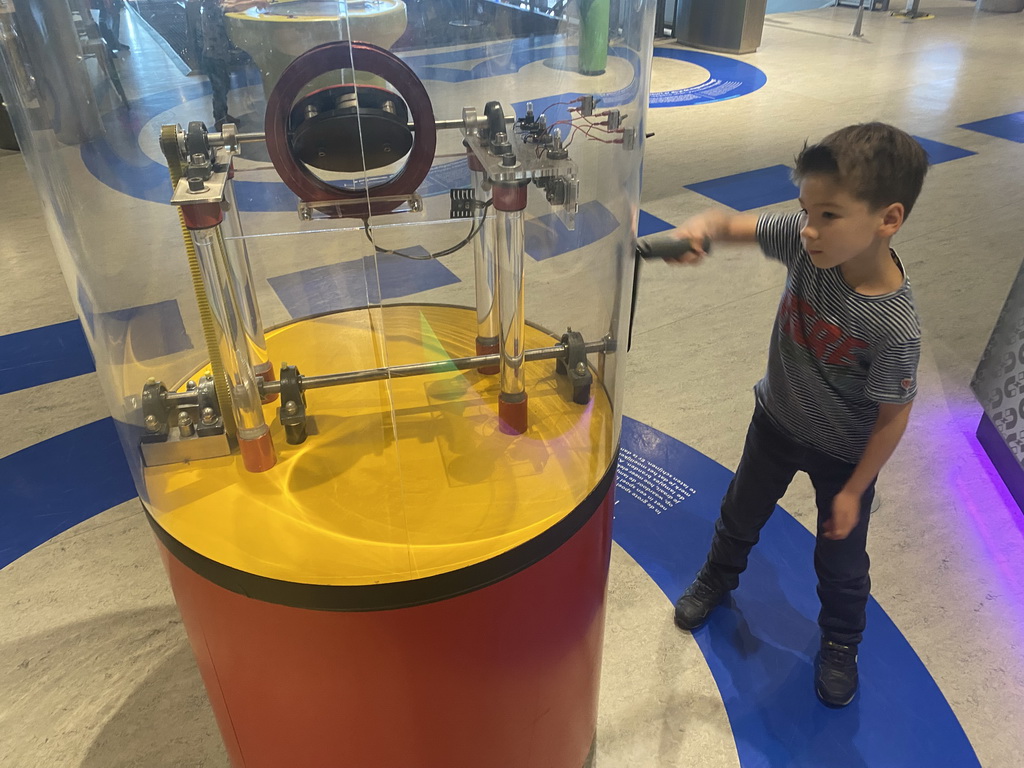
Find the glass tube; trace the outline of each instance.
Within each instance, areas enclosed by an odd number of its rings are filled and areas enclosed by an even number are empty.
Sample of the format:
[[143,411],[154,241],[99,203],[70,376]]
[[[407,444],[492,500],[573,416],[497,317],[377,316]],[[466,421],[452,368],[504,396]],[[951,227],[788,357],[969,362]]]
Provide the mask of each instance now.
[[225,187],[225,219],[222,225],[227,231],[226,248],[228,269],[239,304],[239,317],[245,337],[251,364],[256,375],[263,377],[265,381],[276,379],[273,365],[269,358],[261,314],[256,295],[250,260],[243,234],[240,218],[233,189],[233,184],[229,181]]
[[[480,206],[475,209],[474,218],[477,233],[473,243],[474,253],[477,326],[476,354],[489,354],[497,352],[499,347],[499,328],[498,305],[496,299],[496,260],[494,223],[487,217],[487,208]],[[483,201],[490,195],[490,185],[483,171],[472,171],[474,198],[478,201]],[[480,369],[480,373],[489,374],[498,373],[499,368],[495,366],[488,366]]]
[[264,418],[261,400],[249,354],[249,347],[239,298],[233,278],[222,230],[220,225],[191,231],[211,310],[217,327],[221,356],[229,386],[231,405],[237,428],[237,435],[247,468],[254,472],[269,469],[274,463],[272,446],[266,448],[270,438],[269,427]]
[[523,211],[509,211],[495,210],[495,223],[497,235],[498,285],[501,359],[500,364],[501,390],[502,398],[509,401],[516,400],[525,394],[524,360],[525,312],[524,255],[524,226]]

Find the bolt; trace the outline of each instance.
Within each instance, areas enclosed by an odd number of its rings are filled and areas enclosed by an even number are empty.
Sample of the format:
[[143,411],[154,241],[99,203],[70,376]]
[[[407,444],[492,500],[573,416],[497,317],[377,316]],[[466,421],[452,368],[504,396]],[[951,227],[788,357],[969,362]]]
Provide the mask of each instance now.
[[151,414],[145,417],[145,426],[148,431],[153,432],[159,431],[160,427],[160,422],[158,418],[154,415]]
[[575,369],[575,373],[581,377],[586,371],[586,365],[583,361],[576,363]]
[[197,383],[193,380],[189,380],[187,383],[186,388],[188,391],[192,391],[197,389]]
[[205,425],[210,425],[214,423],[216,417],[215,412],[212,407],[206,407],[202,409],[201,416],[202,423]]
[[178,413],[177,422],[181,436],[192,436],[195,432],[194,424],[191,418],[187,412],[183,411]]
[[296,402],[291,399],[284,404],[283,409],[285,414],[289,416],[294,416],[298,411],[298,406]]

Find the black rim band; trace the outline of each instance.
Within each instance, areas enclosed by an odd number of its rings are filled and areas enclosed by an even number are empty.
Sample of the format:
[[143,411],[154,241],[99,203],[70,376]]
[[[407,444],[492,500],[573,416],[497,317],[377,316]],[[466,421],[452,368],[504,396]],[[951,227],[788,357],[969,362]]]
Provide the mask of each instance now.
[[594,515],[607,495],[614,479],[619,451],[617,447],[608,469],[597,485],[578,506],[556,524],[539,535],[493,558],[453,571],[415,580],[383,584],[348,586],[310,584],[275,579],[246,572],[210,559],[178,541],[160,526],[145,507],[146,516],[158,539],[177,560],[210,582],[241,595],[266,602],[299,608],[328,611],[378,611],[412,607],[448,599],[486,587],[514,575],[550,555],[576,534]]

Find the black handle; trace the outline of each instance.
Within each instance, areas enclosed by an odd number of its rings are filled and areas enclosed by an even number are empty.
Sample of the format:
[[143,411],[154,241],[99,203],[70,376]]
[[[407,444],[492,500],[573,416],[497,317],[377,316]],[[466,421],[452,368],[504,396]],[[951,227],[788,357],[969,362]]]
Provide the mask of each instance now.
[[[675,258],[693,250],[690,240],[677,238],[672,235],[670,230],[642,237],[637,239],[637,255],[643,259],[668,258]],[[711,245],[711,239],[706,237],[703,242],[703,251],[709,252]]]

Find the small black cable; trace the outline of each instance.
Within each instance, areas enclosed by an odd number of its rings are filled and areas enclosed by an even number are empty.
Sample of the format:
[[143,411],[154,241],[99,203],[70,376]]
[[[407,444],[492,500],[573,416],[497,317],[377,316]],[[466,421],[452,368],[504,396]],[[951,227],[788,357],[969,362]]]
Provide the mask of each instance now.
[[477,234],[487,214],[486,210],[493,202],[489,200],[487,202],[478,204],[479,208],[483,209],[482,215],[475,220],[470,232],[461,242],[445,250],[435,253],[430,253],[424,256],[383,248],[377,245],[373,239],[369,219],[364,220],[364,232],[368,240],[374,247],[376,253],[390,254],[413,260],[428,260],[440,258],[454,253],[467,245]]

